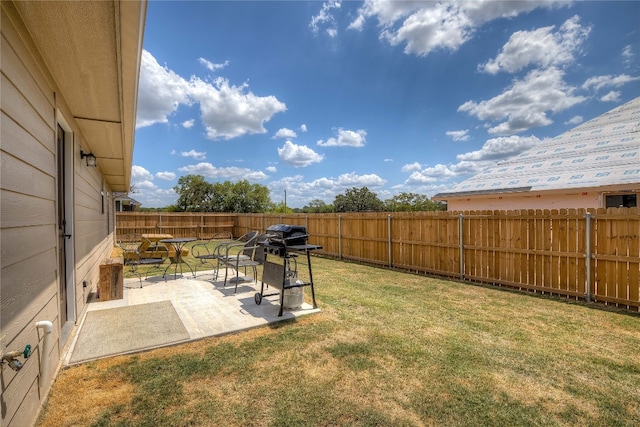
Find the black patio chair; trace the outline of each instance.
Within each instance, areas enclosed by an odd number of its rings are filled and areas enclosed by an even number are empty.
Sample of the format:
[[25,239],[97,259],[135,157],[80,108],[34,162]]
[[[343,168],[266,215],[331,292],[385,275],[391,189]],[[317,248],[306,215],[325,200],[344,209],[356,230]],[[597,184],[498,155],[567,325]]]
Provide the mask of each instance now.
[[[264,247],[259,243],[264,241],[267,237],[267,234],[259,234],[247,244],[253,244],[250,246],[237,244],[235,245],[227,245],[224,257],[220,257],[219,261],[225,265],[225,278],[223,287],[226,287],[228,276],[228,268],[233,268],[236,272],[236,277],[230,280],[235,282],[235,286],[234,293],[237,293],[238,284],[241,280],[239,276],[240,269],[244,268],[245,277],[248,268],[252,268],[254,280],[258,281],[257,267],[264,264],[266,257]],[[235,253],[235,248],[240,249]],[[217,273],[216,278],[217,281]]]
[[[217,233],[208,240],[202,243],[198,243],[192,246],[191,250],[192,256],[200,261],[195,267],[195,276],[197,273],[198,267],[202,267],[208,263],[213,268],[217,268],[218,246],[228,244],[235,242],[231,232],[222,232]],[[214,260],[216,264],[214,267]]]

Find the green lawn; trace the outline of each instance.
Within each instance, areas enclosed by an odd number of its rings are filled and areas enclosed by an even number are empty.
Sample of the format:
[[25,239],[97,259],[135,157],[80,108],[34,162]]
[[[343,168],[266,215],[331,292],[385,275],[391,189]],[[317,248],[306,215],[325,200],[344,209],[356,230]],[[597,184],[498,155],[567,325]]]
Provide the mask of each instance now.
[[105,359],[61,371],[40,421],[41,426],[85,425],[100,426],[417,426],[522,426],[541,425],[602,426],[640,426],[640,316],[597,306],[455,282],[314,257],[314,277],[320,314],[236,334],[128,356]]

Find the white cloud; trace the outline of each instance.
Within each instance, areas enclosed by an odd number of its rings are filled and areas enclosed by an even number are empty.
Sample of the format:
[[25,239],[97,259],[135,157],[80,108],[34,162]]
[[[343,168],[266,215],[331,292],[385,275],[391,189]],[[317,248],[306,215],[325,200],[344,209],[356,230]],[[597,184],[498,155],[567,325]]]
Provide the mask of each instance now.
[[202,162],[195,165],[190,165],[177,169],[188,174],[193,174],[202,175],[209,178],[217,179],[241,180],[246,179],[250,181],[261,181],[267,178],[267,175],[260,171],[256,171],[246,168],[233,167],[221,168],[215,166],[207,162]]
[[361,175],[351,172],[335,177],[325,177],[314,180],[310,182],[305,182],[303,176],[299,175],[288,177],[269,183],[268,186],[272,194],[282,194],[286,189],[288,203],[292,206],[302,206],[314,199],[319,199],[323,200],[327,203],[332,203],[336,195],[341,194],[353,187],[366,187],[373,191],[380,189],[388,182],[375,174],[367,174]]
[[631,82],[635,81],[640,80],[640,77],[633,77],[626,74],[622,74],[617,76],[608,75],[600,76],[595,76],[588,79],[585,82],[582,86],[583,89],[588,90],[592,89],[597,92],[601,89],[609,87],[619,87]]
[[487,130],[491,134],[506,135],[525,131],[533,127],[545,126],[551,124],[552,120],[547,117],[547,112],[558,113],[584,101],[585,97],[572,95],[576,88],[568,86],[563,80],[564,72],[556,68],[552,67],[544,70],[533,70],[522,80],[517,80],[503,93],[487,101],[476,102],[468,101],[459,107],[458,111],[466,112],[482,120],[490,120],[494,121],[507,120]]
[[350,130],[346,130],[342,128],[337,128],[339,129],[333,131],[337,134],[337,138],[329,138],[325,143],[321,140],[317,141],[317,145],[322,146],[340,146],[363,147],[366,142],[366,136],[367,132],[363,130],[358,130],[354,131]]
[[[152,184],[149,186],[143,185],[134,187],[134,192],[130,195],[141,203],[145,207],[164,207],[176,203],[177,195],[172,188],[168,189],[159,188]],[[144,190],[141,192],[138,190]]]
[[274,166],[270,166],[266,168],[266,171],[270,173],[274,173],[277,172],[277,168]]
[[248,85],[244,84],[240,86],[231,85],[227,79],[217,77],[212,84],[193,76],[190,83],[190,96],[200,103],[201,119],[205,126],[208,139],[229,139],[247,134],[259,134],[267,132],[263,125],[275,114],[286,111],[286,105],[273,96],[260,97],[250,92],[246,92]]
[[296,138],[297,136],[296,132],[290,129],[286,128],[281,128],[274,134],[273,138]]
[[266,133],[264,123],[270,120],[277,113],[286,111],[286,105],[273,96],[258,96],[248,90],[248,84],[233,85],[226,79],[219,77],[210,82],[205,81],[195,76],[187,81],[166,67],[162,67],[148,51],[144,50],[142,56],[137,118],[137,127],[149,126],[158,123],[168,123],[170,116],[175,113],[181,104],[191,105],[195,102],[199,103],[201,120],[205,127],[208,139],[229,139],[247,134],[255,134]]
[[206,157],[207,152],[199,152],[192,149],[191,151],[185,152],[186,151],[181,152],[181,156],[184,157],[191,157],[195,160],[204,160]]
[[337,25],[334,17],[332,13],[332,9],[337,9],[341,8],[341,2],[338,0],[329,0],[323,4],[319,14],[313,17],[309,25],[309,26],[316,35],[320,30],[322,26],[327,28],[325,30],[329,36],[333,38],[337,36]]
[[382,161],[387,162],[393,162],[394,160],[390,158],[386,158]]
[[198,61],[208,69],[213,72],[218,71],[216,70],[222,69],[229,65],[229,61],[228,60],[221,64],[217,64],[210,61],[204,58],[200,57],[199,59],[198,57]]
[[405,165],[401,168],[402,172],[408,172],[419,171],[422,167],[421,163],[415,162],[414,163]]
[[[417,163],[403,167],[402,172],[412,172],[403,184],[419,189],[424,192],[438,189],[442,190],[447,186],[446,182],[458,178],[476,175],[498,161],[510,158],[538,144],[540,140],[534,136],[527,137],[511,136],[490,139],[486,141],[483,147],[479,150],[457,155],[458,163],[448,165],[440,164],[430,167],[423,168]],[[440,183],[436,187],[435,183]]]
[[400,2],[373,0],[367,0],[358,11],[358,15],[348,28],[361,31],[367,19],[377,17],[381,29],[380,38],[387,41],[392,45],[405,44],[404,53],[426,56],[434,50],[443,49],[456,50],[471,37],[477,28],[488,22],[498,18],[507,18],[539,8],[553,7],[557,4],[568,4],[564,2],[557,2],[541,0],[524,2],[482,1],[468,1],[464,0],[445,2]]
[[187,129],[188,129],[194,126],[195,120],[193,119],[189,119],[191,120],[184,121],[182,124],[183,127]]
[[631,45],[628,45],[623,48],[623,50],[621,54],[623,62],[625,68],[630,68],[632,64],[633,58],[635,56]]
[[297,145],[288,140],[287,140],[282,148],[278,148],[278,152],[280,159],[286,163],[295,167],[305,167],[315,163],[321,162],[324,158],[324,156],[315,152],[313,149],[303,145]]
[[148,170],[141,166],[135,165],[133,165],[132,168],[131,176],[131,180],[137,182],[147,180],[147,181],[151,181],[153,180],[153,176]]
[[507,137],[499,137],[487,140],[481,149],[479,150],[457,155],[456,158],[460,161],[481,161],[490,160],[494,161],[508,158],[518,154],[532,147],[541,141],[535,136],[524,137],[515,135]]
[[433,183],[437,182],[440,178],[430,176],[422,173],[419,171],[411,173],[411,174],[404,183],[407,185],[415,185]]
[[[132,196],[146,207],[148,206],[155,207],[166,206],[175,202],[176,196],[175,192],[171,189],[164,189],[160,188],[153,182],[154,176],[147,170],[143,167],[136,165],[132,165],[132,171],[131,184],[133,188]],[[160,179],[165,179],[166,174],[172,174],[169,172],[161,172],[155,175]]]
[[454,165],[450,166],[450,171],[454,174],[453,176],[475,175],[479,173],[486,168],[487,164],[494,162],[489,161],[469,161],[463,160]]
[[460,130],[458,131],[448,131],[447,130],[446,135],[453,139],[455,141],[465,141],[469,140],[469,130]]
[[573,63],[575,53],[579,51],[582,44],[589,35],[591,28],[579,25],[579,16],[574,16],[566,21],[557,32],[553,33],[554,26],[545,27],[530,31],[520,31],[513,33],[496,58],[478,66],[480,70],[493,74],[502,71],[513,73],[532,65],[546,68],[550,66],[560,66]]
[[411,186],[419,185],[430,184],[457,176],[455,170],[455,166],[449,166],[441,164],[437,164],[437,165],[420,170],[416,170],[412,172],[405,182],[406,185],[413,185]]
[[371,187],[378,187],[384,185],[387,181],[375,174],[369,174],[359,175],[354,172],[350,173],[342,174],[338,178],[334,180],[335,185],[345,187],[360,187],[364,186]]
[[300,129],[301,132],[307,132],[307,125],[305,124],[301,124],[299,129]]
[[576,115],[564,123],[565,124],[576,125],[581,123],[585,120],[584,119],[582,116],[578,115]]
[[[432,167],[428,167],[421,170],[413,171],[403,184],[408,185],[420,190],[421,192],[425,192],[446,187],[446,182],[452,179],[464,176],[474,175],[482,171],[488,162],[461,161],[456,164],[450,165],[438,164]],[[437,185],[434,183],[442,183]]]
[[617,91],[610,91],[610,92],[600,98],[601,101],[608,102],[620,102],[621,92]]
[[148,180],[140,180],[138,181],[132,181],[132,185],[134,189],[134,192],[141,191],[150,192],[154,191],[158,188],[152,181]]
[[156,178],[169,181],[175,180],[176,176],[176,174],[172,172],[166,171],[162,172],[157,172],[155,175]]
[[396,2],[386,1],[366,0],[363,5],[358,11],[358,17],[349,25],[348,29],[361,30],[367,19],[372,17],[377,16],[379,26],[383,27],[390,26],[397,21],[418,10],[426,5],[419,2]]
[[166,67],[160,66],[154,57],[144,49],[142,53],[138,97],[137,122],[137,128],[150,126],[156,123],[168,123],[168,117],[175,112],[180,104],[190,105],[192,101],[189,96],[189,85],[187,81]]

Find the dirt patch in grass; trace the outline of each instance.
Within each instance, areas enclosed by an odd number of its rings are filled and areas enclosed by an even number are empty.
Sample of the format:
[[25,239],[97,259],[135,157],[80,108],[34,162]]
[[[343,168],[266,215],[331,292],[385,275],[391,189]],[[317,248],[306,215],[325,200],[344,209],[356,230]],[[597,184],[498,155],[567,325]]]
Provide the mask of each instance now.
[[54,385],[45,408],[46,415],[38,425],[45,427],[52,427],[89,425],[101,415],[106,408],[114,408],[123,405],[127,405],[133,395],[134,386],[118,375],[109,374],[108,368],[117,362],[113,358],[103,361],[79,366],[67,369],[59,375]]

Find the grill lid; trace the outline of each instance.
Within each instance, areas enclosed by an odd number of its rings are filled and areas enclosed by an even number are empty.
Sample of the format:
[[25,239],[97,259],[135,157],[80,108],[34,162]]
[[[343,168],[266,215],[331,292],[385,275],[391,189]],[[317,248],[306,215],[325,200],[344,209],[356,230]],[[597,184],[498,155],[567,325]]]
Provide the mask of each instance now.
[[280,234],[284,236],[290,235],[294,233],[299,233],[306,234],[307,232],[305,226],[281,224],[270,225],[266,230],[268,234]]
[[305,226],[290,225],[284,224],[276,224],[268,227],[266,230],[269,242],[282,245],[302,245],[306,244],[308,237],[307,231]]

